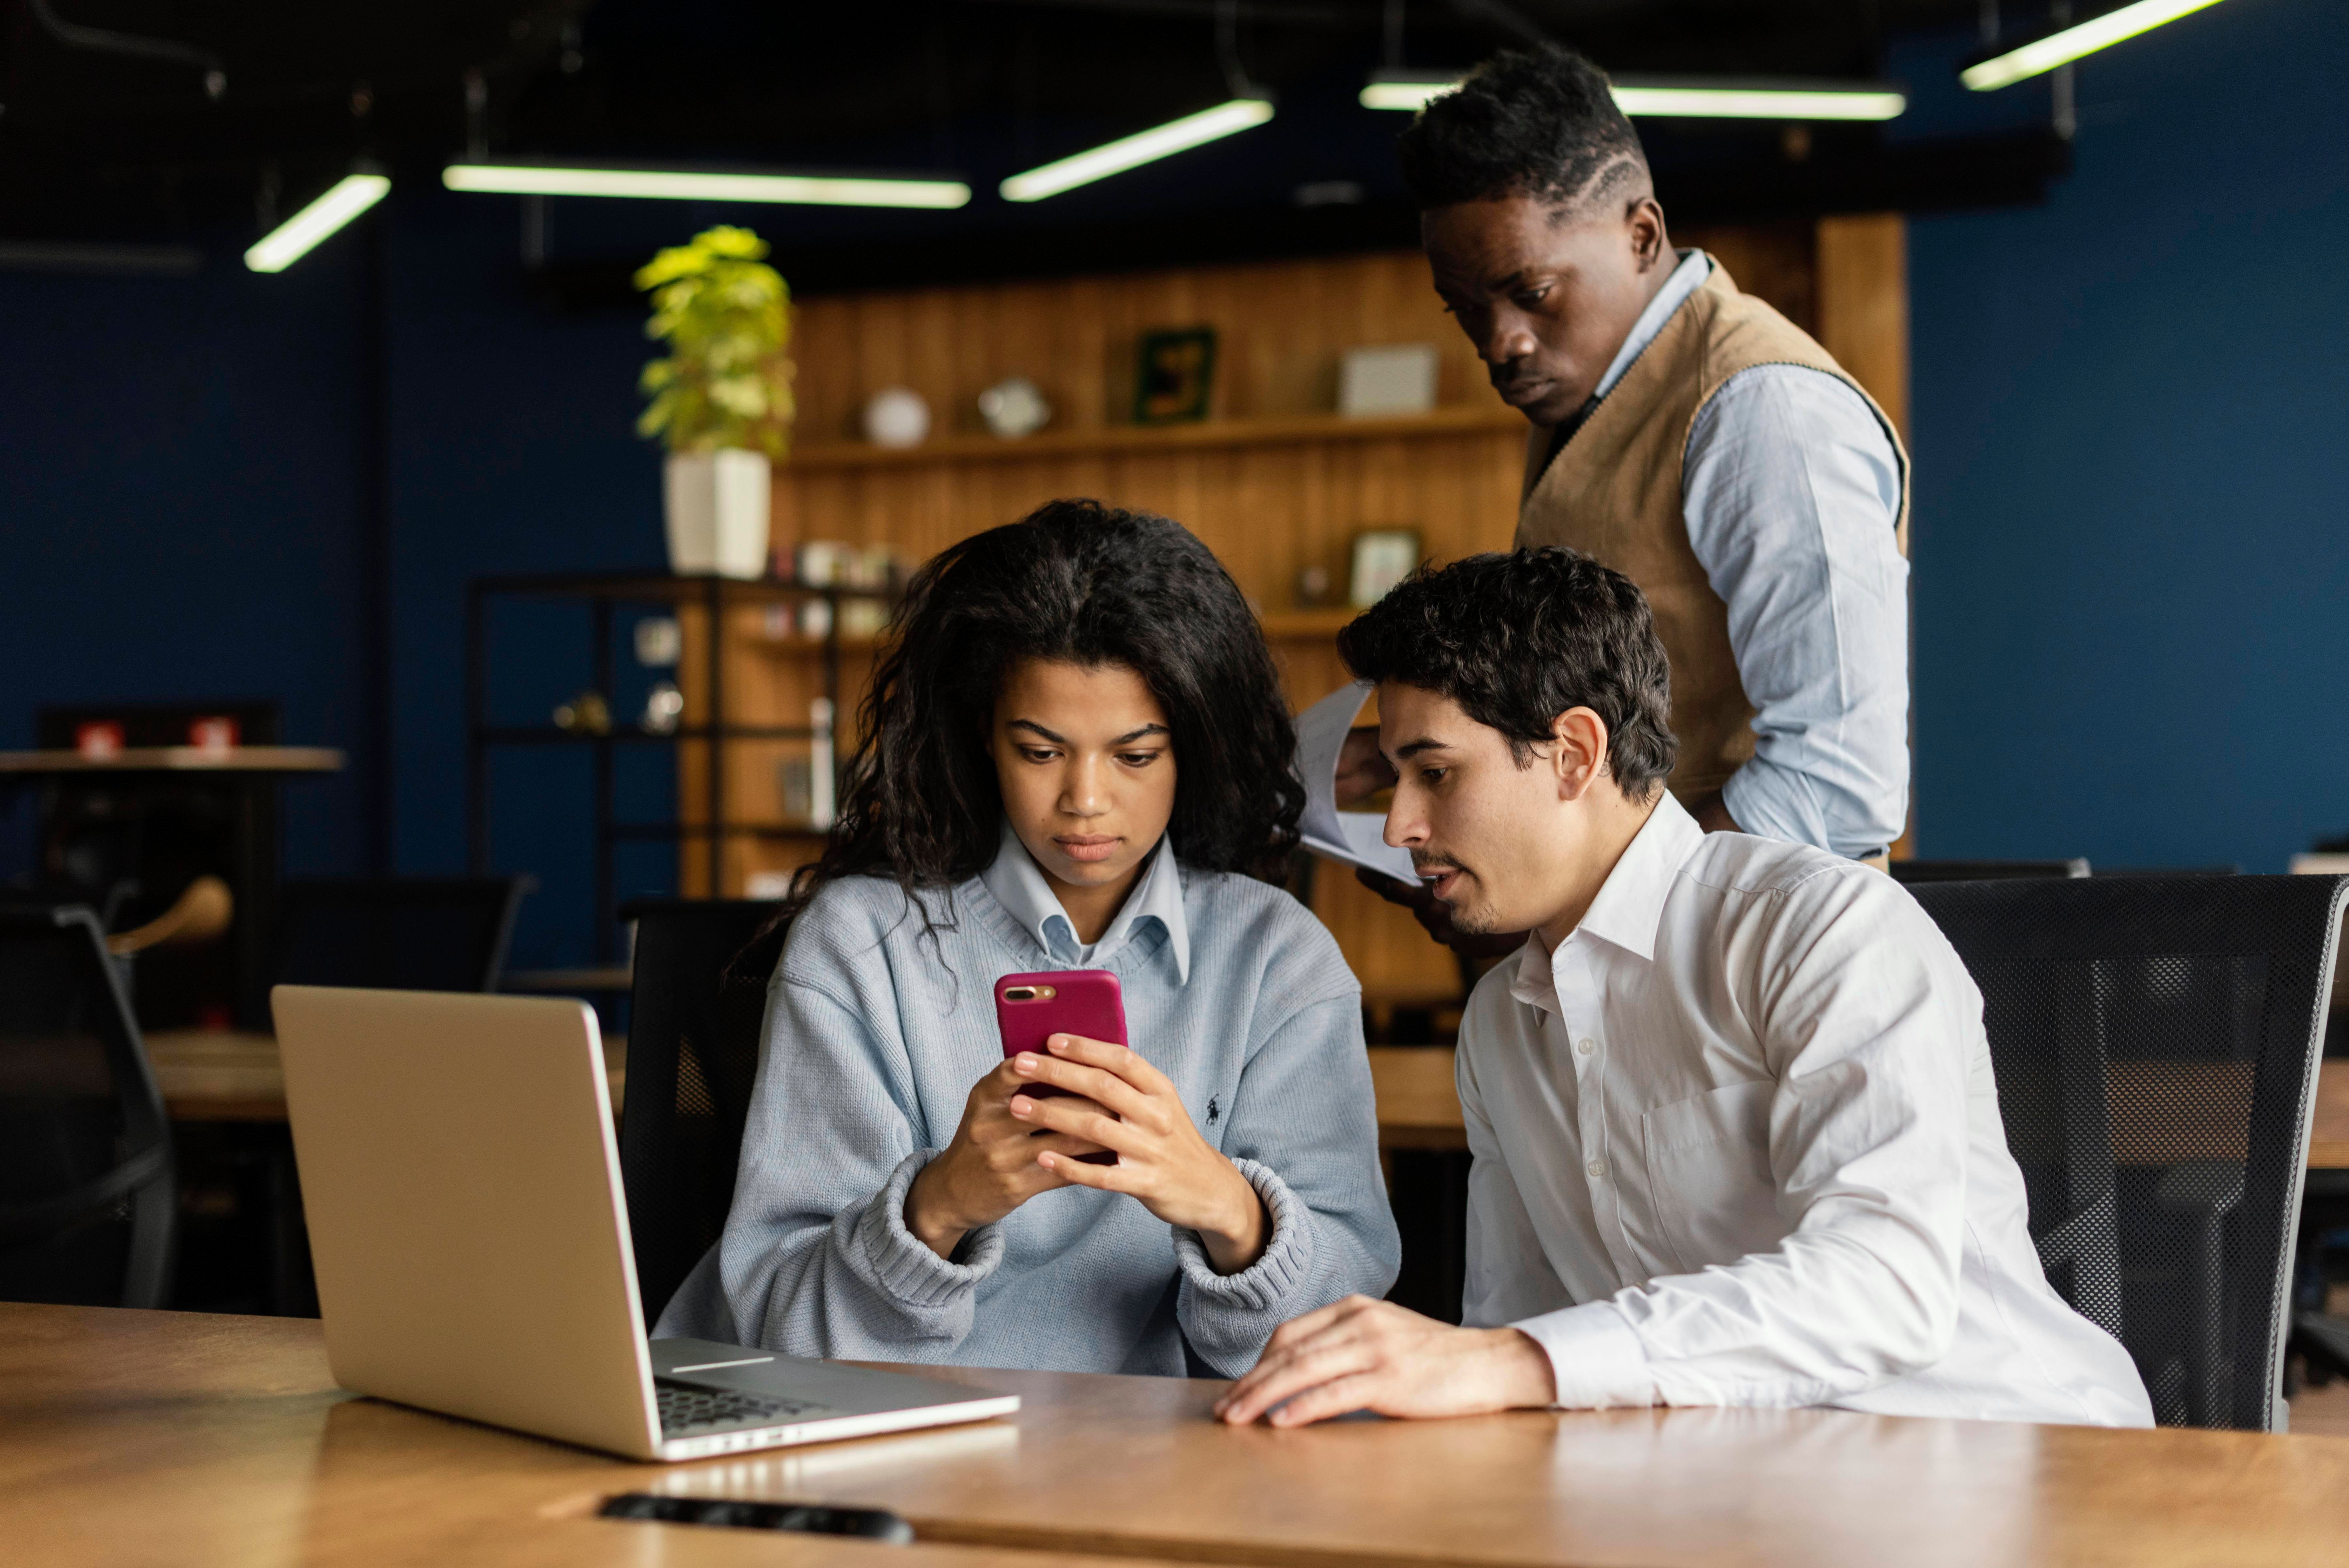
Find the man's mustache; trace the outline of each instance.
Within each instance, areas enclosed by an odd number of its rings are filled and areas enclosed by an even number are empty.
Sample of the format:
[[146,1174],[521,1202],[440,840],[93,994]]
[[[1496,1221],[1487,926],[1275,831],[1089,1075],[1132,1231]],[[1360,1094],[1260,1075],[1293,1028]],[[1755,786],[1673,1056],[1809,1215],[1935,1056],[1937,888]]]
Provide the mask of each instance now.
[[1464,864],[1450,856],[1439,853],[1425,853],[1413,852],[1412,858],[1415,874],[1424,878],[1434,878],[1448,870],[1468,871]]

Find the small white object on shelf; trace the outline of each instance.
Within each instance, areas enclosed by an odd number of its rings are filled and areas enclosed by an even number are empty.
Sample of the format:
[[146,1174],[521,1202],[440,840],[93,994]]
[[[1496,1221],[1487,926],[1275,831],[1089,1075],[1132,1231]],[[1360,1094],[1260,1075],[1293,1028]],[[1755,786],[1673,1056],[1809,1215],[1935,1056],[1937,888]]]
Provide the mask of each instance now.
[[764,870],[750,872],[746,879],[745,895],[749,899],[776,901],[788,897],[793,875],[791,871]]
[[813,732],[809,758],[809,825],[815,830],[828,832],[833,826],[836,811],[834,789],[834,704],[829,699],[816,698],[811,703],[811,728]]
[[1418,343],[1358,348],[1346,351],[1341,361],[1339,406],[1340,413],[1353,417],[1425,413],[1435,409],[1439,354],[1435,344]]
[[771,466],[766,454],[740,449],[670,454],[665,467],[667,546],[672,571],[679,575],[717,575],[751,580],[767,575]]
[[1017,440],[1046,426],[1052,410],[1038,387],[1026,377],[1012,375],[980,392],[977,402],[982,420],[992,433],[1000,438]]
[[635,624],[633,637],[635,655],[639,664],[648,668],[674,667],[679,661],[682,647],[680,623],[672,616],[647,617]]
[[926,402],[918,393],[905,388],[890,388],[872,395],[863,410],[863,427],[867,439],[876,445],[893,448],[908,448],[919,445],[928,436],[932,414]]

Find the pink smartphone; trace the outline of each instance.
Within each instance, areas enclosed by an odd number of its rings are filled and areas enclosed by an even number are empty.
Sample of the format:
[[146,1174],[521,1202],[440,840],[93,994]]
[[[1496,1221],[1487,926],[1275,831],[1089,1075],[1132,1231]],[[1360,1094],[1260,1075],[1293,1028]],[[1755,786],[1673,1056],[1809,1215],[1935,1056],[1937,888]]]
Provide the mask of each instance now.
[[[1008,1060],[1024,1051],[1048,1056],[1045,1041],[1053,1033],[1068,1033],[1119,1044],[1128,1044],[1119,983],[1115,975],[1106,971],[1077,970],[1007,975],[995,981],[994,996],[1004,1057]],[[1046,1085],[1025,1090],[1032,1097],[1049,1097],[1067,1092]],[[1108,1151],[1081,1158],[1091,1164],[1116,1164],[1116,1154]]]

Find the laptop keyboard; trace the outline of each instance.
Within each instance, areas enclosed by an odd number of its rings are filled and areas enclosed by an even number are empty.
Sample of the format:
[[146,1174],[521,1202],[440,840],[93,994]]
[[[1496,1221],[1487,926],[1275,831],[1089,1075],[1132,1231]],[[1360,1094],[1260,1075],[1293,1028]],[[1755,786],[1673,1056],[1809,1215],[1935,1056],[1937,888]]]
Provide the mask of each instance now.
[[812,1414],[828,1413],[832,1407],[816,1403],[755,1395],[656,1379],[655,1390],[657,1408],[664,1434],[681,1435],[719,1427],[762,1421],[780,1421]]

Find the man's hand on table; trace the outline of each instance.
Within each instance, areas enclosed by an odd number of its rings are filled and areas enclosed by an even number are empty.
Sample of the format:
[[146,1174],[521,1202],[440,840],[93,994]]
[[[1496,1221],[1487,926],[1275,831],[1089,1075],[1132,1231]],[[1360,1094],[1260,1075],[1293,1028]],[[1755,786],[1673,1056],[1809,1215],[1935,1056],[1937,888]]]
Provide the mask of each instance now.
[[1226,1391],[1214,1407],[1218,1417],[1236,1426],[1265,1417],[1273,1427],[1294,1427],[1363,1409],[1402,1417],[1467,1415],[1525,1407],[1548,1407],[1556,1398],[1555,1378],[1547,1355],[1531,1337],[1514,1328],[1470,1329],[1454,1327],[1390,1303],[1357,1295],[1294,1320],[1276,1331],[1256,1367]]

